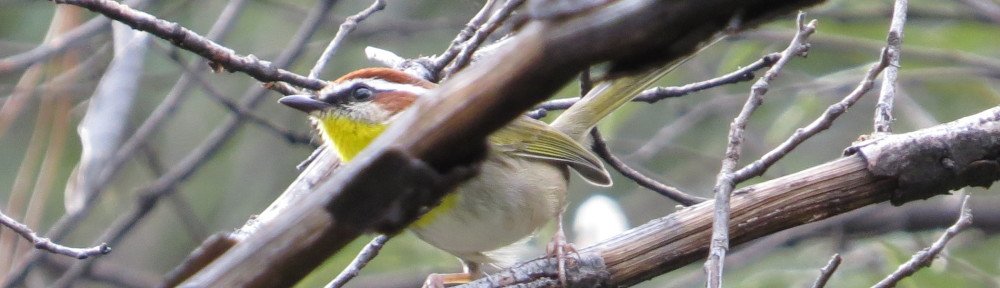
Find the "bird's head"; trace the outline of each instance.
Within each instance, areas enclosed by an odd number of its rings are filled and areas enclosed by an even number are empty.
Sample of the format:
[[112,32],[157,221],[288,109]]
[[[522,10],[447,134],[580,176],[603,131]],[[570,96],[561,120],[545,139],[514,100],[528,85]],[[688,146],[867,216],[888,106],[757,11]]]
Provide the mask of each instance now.
[[352,72],[332,82],[314,95],[292,95],[279,99],[280,103],[307,113],[316,120],[325,121],[334,118],[341,118],[370,125],[383,125],[392,121],[396,115],[409,107],[420,97],[426,94],[435,84],[397,70],[386,68],[367,68]]
[[309,114],[325,142],[334,148],[342,160],[348,161],[354,157],[384,131],[387,125],[391,122],[403,111],[410,107],[420,97],[427,94],[436,84],[396,70],[385,68],[367,68],[352,72],[332,82],[314,95],[293,95],[281,98],[278,102]]

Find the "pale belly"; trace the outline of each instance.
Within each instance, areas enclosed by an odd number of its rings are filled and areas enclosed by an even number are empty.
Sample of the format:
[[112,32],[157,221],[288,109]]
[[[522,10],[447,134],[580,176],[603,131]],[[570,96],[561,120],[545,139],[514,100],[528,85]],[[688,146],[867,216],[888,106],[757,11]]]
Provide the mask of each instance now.
[[[513,158],[503,161],[495,155],[490,155],[483,164],[480,176],[459,186],[453,207],[434,208],[443,210],[429,213],[432,218],[422,225],[410,226],[411,230],[423,240],[464,260],[479,263],[491,263],[495,261],[482,253],[499,249],[514,243],[531,235],[554,218],[565,203],[566,179],[567,173],[565,169],[542,161]],[[500,179],[490,183],[504,183],[501,185],[490,185],[479,179]]]

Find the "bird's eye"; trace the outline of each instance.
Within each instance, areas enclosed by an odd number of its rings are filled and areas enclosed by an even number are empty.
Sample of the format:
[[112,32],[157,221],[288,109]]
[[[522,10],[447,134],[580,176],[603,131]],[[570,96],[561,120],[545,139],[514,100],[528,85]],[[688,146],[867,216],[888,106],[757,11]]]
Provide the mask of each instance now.
[[370,88],[364,87],[357,87],[352,91],[350,96],[352,100],[357,101],[367,101],[373,99],[375,94]]

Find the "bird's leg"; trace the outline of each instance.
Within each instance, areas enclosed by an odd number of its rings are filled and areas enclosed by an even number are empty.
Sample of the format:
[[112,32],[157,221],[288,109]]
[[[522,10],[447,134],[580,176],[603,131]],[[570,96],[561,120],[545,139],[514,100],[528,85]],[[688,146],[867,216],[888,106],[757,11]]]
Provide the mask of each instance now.
[[428,275],[422,287],[425,288],[443,288],[449,286],[454,286],[469,283],[475,278],[481,277],[483,274],[480,264],[460,259],[463,265],[464,273],[449,273],[445,274],[435,273]]
[[576,251],[572,244],[567,242],[563,227],[563,215],[566,211],[564,206],[556,216],[557,226],[557,230],[553,236],[547,248],[547,257],[556,257],[558,265],[558,275],[559,281],[562,287],[566,287],[567,283],[566,272],[566,259],[569,252],[576,253]]
[[467,273],[450,273],[446,274],[432,273],[426,279],[422,287],[425,288],[443,288],[449,286],[453,286],[467,283],[471,282],[471,274]]

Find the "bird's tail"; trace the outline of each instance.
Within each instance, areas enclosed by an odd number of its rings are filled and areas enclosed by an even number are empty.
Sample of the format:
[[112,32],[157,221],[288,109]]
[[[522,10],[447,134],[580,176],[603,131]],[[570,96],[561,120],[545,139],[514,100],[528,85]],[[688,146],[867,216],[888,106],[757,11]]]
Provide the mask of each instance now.
[[678,60],[656,69],[629,76],[623,77],[601,82],[587,93],[583,98],[560,115],[549,125],[582,143],[590,143],[585,138],[586,134],[602,119],[626,103],[632,100],[658,80],[697,54],[705,48],[716,42],[723,37],[717,37],[716,41],[711,41],[698,51]]

